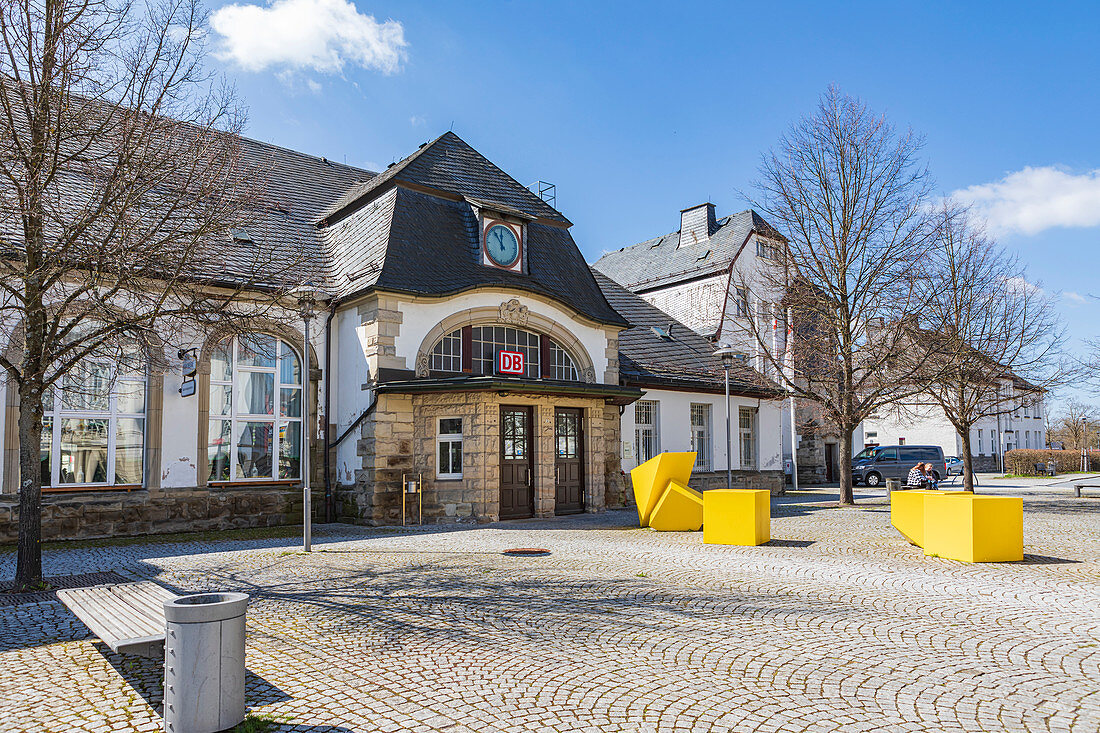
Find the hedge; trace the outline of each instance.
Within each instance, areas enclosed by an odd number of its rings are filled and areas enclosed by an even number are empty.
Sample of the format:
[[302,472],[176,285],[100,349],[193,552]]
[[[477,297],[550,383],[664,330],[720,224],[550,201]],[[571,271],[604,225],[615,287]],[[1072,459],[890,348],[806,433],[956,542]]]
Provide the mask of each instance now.
[[[1081,451],[1073,450],[1026,449],[1015,449],[1005,453],[1005,469],[1006,473],[1017,475],[1038,475],[1036,468],[1036,463],[1047,463],[1052,460],[1056,462],[1058,473],[1081,470]],[[1088,457],[1089,465],[1088,471],[1100,471],[1100,452],[1090,451]]]

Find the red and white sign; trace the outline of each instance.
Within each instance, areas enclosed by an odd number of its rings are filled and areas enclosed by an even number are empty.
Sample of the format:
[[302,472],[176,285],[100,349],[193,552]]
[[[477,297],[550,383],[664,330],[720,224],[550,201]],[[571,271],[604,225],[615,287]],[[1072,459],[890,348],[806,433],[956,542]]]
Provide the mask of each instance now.
[[524,355],[522,352],[502,351],[498,352],[497,364],[498,373],[505,374],[524,375],[525,371]]

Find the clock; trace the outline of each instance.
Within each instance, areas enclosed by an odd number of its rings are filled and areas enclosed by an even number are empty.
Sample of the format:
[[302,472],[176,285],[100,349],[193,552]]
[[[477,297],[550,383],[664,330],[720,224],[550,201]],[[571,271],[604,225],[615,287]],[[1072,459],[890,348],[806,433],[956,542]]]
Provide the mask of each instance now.
[[485,251],[491,262],[501,267],[510,268],[516,263],[520,255],[520,245],[516,235],[510,227],[502,224],[495,224],[486,229],[485,240]]

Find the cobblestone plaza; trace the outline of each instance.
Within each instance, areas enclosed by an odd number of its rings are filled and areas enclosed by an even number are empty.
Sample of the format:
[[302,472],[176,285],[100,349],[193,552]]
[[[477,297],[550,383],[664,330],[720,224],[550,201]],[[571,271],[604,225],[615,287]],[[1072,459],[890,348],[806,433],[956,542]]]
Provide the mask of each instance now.
[[[320,530],[312,555],[298,553],[294,538],[86,547],[47,551],[48,576],[113,570],[128,577],[153,579],[178,592],[219,589],[249,592],[248,701],[253,713],[277,717],[287,731],[1084,731],[1100,731],[1100,498],[1074,499],[1064,487],[1025,491],[1025,563],[976,566],[924,556],[891,528],[885,499],[865,496],[857,508],[836,508],[822,491],[773,500],[772,543],[756,548],[701,545],[701,535],[638,530],[631,512],[431,530],[364,529],[334,525]],[[112,654],[57,601],[0,608],[0,731],[159,731],[162,666],[155,661]],[[504,549],[534,546],[551,550],[545,557],[504,557]],[[13,554],[0,555],[0,575],[11,575]]]

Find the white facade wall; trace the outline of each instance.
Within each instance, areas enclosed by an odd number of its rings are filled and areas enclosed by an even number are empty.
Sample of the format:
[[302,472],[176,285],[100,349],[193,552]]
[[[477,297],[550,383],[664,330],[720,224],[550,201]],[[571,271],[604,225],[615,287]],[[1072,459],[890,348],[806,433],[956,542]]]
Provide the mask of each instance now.
[[[659,402],[658,416],[659,448],[661,452],[691,452],[691,404],[711,404],[711,421],[712,471],[726,471],[726,462],[725,395],[649,389],[641,399]],[[731,395],[731,407],[733,454],[733,470],[741,470],[741,455],[738,428],[738,407],[757,408],[756,442],[759,459],[757,470],[782,470],[780,402]],[[622,469],[628,472],[639,464],[635,452],[635,408],[633,404],[626,407],[621,418],[622,442]]]
[[[369,380],[366,352],[366,330],[357,309],[353,307],[336,312],[331,328],[331,351],[335,366],[330,397],[331,424],[335,425],[334,441],[368,408],[373,397],[372,392],[362,388]],[[353,433],[332,452],[337,483],[352,483],[355,479],[354,471],[362,466],[357,451],[358,437]],[[322,384],[321,397],[322,404],[324,391]]]

